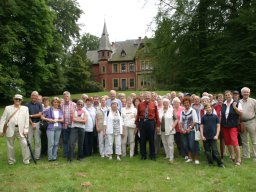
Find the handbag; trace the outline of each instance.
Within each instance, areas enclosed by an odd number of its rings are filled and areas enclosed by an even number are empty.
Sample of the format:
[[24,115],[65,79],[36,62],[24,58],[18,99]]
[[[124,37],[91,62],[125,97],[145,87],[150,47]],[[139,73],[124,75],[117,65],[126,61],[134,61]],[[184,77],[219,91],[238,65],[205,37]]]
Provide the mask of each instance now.
[[47,128],[49,123],[47,121],[43,120],[41,121],[40,122],[40,129],[41,131],[45,131]]
[[196,124],[194,131],[195,129],[195,141],[200,141],[201,137],[199,127],[198,129],[199,125],[200,124]]
[[6,134],[8,128],[8,124],[11,119],[16,113],[19,109],[19,107],[9,118],[5,124],[4,125],[3,130],[3,134]]

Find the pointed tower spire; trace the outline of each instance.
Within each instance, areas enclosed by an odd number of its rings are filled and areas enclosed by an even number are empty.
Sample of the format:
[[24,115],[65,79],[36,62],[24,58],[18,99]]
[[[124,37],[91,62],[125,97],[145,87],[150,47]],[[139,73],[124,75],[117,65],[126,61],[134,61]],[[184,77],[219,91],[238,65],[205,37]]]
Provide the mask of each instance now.
[[103,50],[110,51],[111,51],[111,45],[109,41],[109,35],[107,31],[106,22],[104,19],[104,25],[102,34],[100,40],[99,47],[99,51]]

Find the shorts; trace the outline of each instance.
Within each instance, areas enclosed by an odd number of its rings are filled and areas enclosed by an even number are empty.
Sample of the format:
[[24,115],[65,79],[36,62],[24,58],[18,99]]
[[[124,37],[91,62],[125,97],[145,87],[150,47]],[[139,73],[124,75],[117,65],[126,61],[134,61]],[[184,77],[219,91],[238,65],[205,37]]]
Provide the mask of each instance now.
[[224,139],[225,145],[230,146],[239,146],[238,139],[238,128],[234,127],[232,128],[222,128],[223,137]]

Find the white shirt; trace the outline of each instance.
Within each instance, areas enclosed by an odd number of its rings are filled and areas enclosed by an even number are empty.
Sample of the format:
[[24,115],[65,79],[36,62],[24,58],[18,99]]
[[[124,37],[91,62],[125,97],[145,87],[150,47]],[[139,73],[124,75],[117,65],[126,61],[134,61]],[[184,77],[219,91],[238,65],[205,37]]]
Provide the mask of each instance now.
[[[231,101],[228,105],[227,100],[224,101],[224,104],[226,104],[227,108],[226,107],[225,116],[227,120],[230,109],[230,106],[233,102],[235,100],[231,99]],[[238,110],[241,111],[242,111],[242,107],[239,101],[238,106]]]

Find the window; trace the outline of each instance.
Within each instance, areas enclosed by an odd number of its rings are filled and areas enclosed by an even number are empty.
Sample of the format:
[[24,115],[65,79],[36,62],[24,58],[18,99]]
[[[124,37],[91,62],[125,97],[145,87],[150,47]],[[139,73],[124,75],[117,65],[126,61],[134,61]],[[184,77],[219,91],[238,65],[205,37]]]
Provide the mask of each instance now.
[[106,82],[104,78],[102,81],[102,87],[105,88],[106,88]]
[[121,65],[121,72],[126,72],[126,65],[127,64],[123,63]]
[[130,63],[129,66],[129,70],[130,72],[134,72],[135,70],[135,64],[134,63]]
[[114,88],[118,88],[119,87],[118,83],[118,79],[113,79],[113,86]]
[[102,66],[102,73],[103,73],[107,72],[105,70],[105,66]]
[[129,82],[130,86],[131,87],[135,87],[135,81],[133,77],[131,80],[130,78],[130,84]]
[[122,49],[121,53],[121,57],[125,57],[126,56],[126,52]]
[[118,64],[113,64],[113,73],[118,73]]

